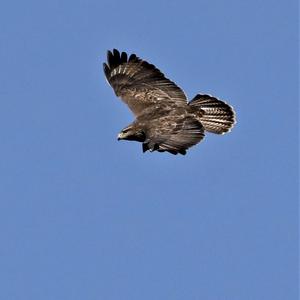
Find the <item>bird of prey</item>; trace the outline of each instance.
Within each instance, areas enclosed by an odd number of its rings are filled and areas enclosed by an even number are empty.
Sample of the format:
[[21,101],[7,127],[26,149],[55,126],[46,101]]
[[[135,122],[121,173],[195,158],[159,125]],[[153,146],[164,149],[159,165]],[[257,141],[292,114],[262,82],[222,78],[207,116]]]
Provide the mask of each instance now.
[[186,150],[200,142],[204,137],[206,131],[218,134],[223,134],[230,131],[235,123],[235,113],[232,107],[223,101],[206,94],[197,94],[189,103],[184,91],[174,83],[165,77],[163,73],[151,64],[133,54],[129,56],[124,52],[120,53],[117,49],[107,52],[107,63],[103,64],[104,73],[108,82],[112,87],[116,95],[122,99],[135,116],[135,121],[122,130],[118,136],[118,140],[122,140],[137,141],[142,143],[143,152],[148,151],[168,152],[175,155],[178,154],[186,155]]

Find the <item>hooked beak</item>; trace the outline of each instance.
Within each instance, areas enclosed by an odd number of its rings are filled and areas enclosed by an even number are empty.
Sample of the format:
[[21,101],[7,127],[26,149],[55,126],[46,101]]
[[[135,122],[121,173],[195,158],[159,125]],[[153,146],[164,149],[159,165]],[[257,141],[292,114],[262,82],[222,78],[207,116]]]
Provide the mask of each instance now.
[[117,137],[117,139],[118,141],[123,139],[123,135],[122,132],[120,132]]

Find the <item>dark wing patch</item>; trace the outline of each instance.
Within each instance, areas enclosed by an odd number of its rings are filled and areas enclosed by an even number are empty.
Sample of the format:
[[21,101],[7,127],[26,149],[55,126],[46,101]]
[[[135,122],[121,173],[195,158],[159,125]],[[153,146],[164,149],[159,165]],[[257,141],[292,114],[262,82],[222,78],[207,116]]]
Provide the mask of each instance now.
[[191,116],[167,116],[156,120],[155,125],[152,125],[147,136],[148,142],[143,146],[143,150],[148,149],[152,151],[156,150],[160,152],[168,151],[173,154],[179,153],[184,155],[187,149],[200,142],[204,137],[204,129],[201,123]]
[[144,110],[152,106],[158,109],[169,109],[187,104],[187,99],[184,93],[176,84],[165,77],[164,74],[153,65],[139,58],[135,54],[131,54],[128,59],[126,52],[121,53],[114,48],[113,52],[108,51],[107,56],[107,63],[103,63],[104,73],[109,83],[113,88],[117,96],[119,96],[128,106],[133,113],[137,116],[143,114]]

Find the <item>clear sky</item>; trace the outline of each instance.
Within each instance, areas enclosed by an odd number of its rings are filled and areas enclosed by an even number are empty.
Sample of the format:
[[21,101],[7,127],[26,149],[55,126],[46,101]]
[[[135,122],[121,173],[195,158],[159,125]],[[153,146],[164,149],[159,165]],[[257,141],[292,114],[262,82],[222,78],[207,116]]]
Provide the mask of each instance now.
[[[165,1],[161,0],[143,1],[80,0],[4,1],[0,5],[0,229],[0,300],[167,300],[286,300],[297,299],[298,237],[298,46],[297,1],[247,1],[233,0]],[[134,53],[154,64],[186,91],[190,99],[197,93],[209,93],[228,101],[236,109],[238,122],[231,134],[223,136],[208,134],[203,142],[190,150],[186,156],[175,156],[165,153],[142,153],[140,144],[132,142],[118,142],[116,138],[119,131],[133,120],[131,113],[116,97],[104,78],[102,66],[107,50],[113,48]]]

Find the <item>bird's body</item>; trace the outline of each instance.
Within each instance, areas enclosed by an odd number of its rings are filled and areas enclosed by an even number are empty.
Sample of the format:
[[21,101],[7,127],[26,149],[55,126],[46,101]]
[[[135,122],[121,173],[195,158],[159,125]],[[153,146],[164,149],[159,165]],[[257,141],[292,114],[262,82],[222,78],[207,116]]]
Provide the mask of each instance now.
[[115,92],[127,105],[136,117],[135,121],[120,132],[118,139],[123,139],[137,141],[143,143],[143,152],[148,150],[162,152],[166,151],[173,154],[186,154],[186,150],[199,142],[204,138],[204,130],[219,134],[222,134],[229,131],[235,122],[235,114],[232,108],[224,102],[208,95],[196,95],[189,103],[183,91],[174,83],[166,78],[156,67],[142,60],[133,54],[128,58],[125,52],[120,53],[114,49],[113,52],[108,51],[107,65],[104,62],[104,72],[109,83],[113,88]]

